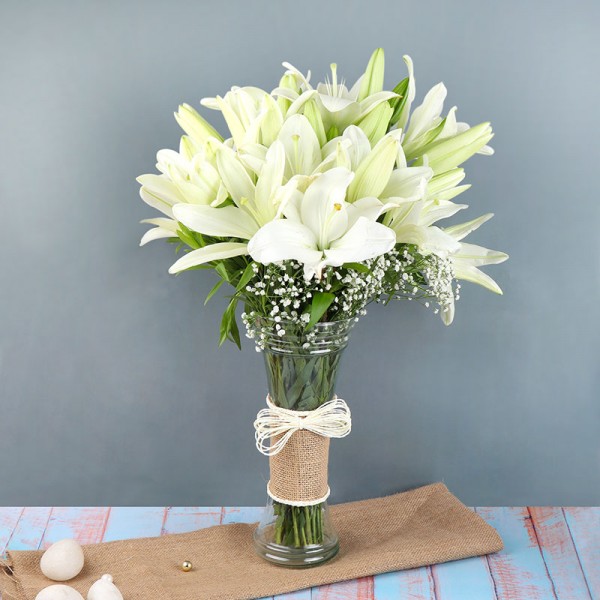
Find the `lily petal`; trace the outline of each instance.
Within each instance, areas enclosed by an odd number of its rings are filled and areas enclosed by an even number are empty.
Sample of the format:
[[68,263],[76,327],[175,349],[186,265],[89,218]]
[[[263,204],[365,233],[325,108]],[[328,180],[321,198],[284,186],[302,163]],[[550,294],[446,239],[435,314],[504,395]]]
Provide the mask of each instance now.
[[382,255],[391,250],[395,244],[395,234],[391,229],[381,224],[370,220],[365,217],[360,217],[352,227],[340,238],[332,243],[330,248],[324,251],[325,257],[324,265],[340,266],[346,262],[359,262]]
[[423,252],[427,254],[434,253],[442,256],[446,256],[451,253],[459,250],[460,244],[440,228],[433,226],[426,227],[421,225],[409,224],[403,224],[396,228],[395,227],[397,243],[415,244]]
[[396,169],[392,172],[388,182],[381,195],[384,198],[389,198],[396,197],[408,200],[416,200],[422,198],[425,192],[427,184],[432,175],[432,170],[427,167],[405,167],[407,168]]
[[258,226],[252,217],[243,210],[235,206],[227,206],[219,208],[214,208],[210,206],[179,204],[172,209],[177,220],[192,230],[205,235],[220,237],[234,237],[248,240],[257,232]]
[[174,263],[169,269],[169,273],[173,274],[205,263],[241,255],[247,254],[247,243],[241,243],[225,242],[210,245],[191,251]]
[[223,146],[217,152],[217,163],[220,174],[226,187],[237,206],[241,206],[245,200],[253,202],[254,200],[255,189],[251,179],[246,170],[237,158],[235,152],[229,148]]
[[461,264],[468,264],[474,266],[481,266],[491,264],[498,264],[508,260],[508,255],[503,252],[493,250],[476,245],[467,243],[461,243],[458,251],[453,254],[453,259]]
[[444,231],[459,241],[477,229],[483,224],[492,218],[495,215],[492,213],[487,213],[477,218],[467,222],[444,228]]
[[406,130],[405,143],[418,137],[434,127],[439,123],[439,119],[447,92],[446,88],[442,82],[430,89],[426,95],[422,104],[413,111],[408,129]]
[[459,263],[454,265],[454,272],[457,279],[468,281],[478,284],[495,293],[502,295],[502,291],[498,284],[489,276],[474,266]]
[[156,226],[145,233],[141,239],[140,246],[142,246],[149,242],[154,240],[175,237],[177,237],[177,230],[178,226],[177,222],[171,219],[163,218],[151,218],[140,221],[146,223],[156,225]]
[[404,54],[403,59],[407,66],[409,79],[408,84],[408,88],[406,94],[407,97],[404,103],[397,122],[398,129],[404,130],[408,121],[412,103],[414,101],[416,94],[416,87],[415,83],[413,62],[410,56]]
[[256,186],[255,197],[255,202],[258,212],[265,221],[273,219],[277,211],[277,207],[274,204],[273,200],[276,190],[281,187],[285,166],[285,149],[281,141],[275,141],[267,152],[265,162],[260,172]]
[[307,118],[303,115],[296,114],[286,119],[281,129],[278,139],[283,143],[288,163],[286,170],[288,178],[296,174],[307,175],[311,174],[321,160],[320,146],[316,134]]
[[263,264],[268,264],[285,260],[296,260],[306,264],[317,265],[322,256],[322,252],[317,249],[317,241],[312,231],[301,223],[290,220],[277,220],[266,224],[255,234],[248,244],[248,250],[253,259]]

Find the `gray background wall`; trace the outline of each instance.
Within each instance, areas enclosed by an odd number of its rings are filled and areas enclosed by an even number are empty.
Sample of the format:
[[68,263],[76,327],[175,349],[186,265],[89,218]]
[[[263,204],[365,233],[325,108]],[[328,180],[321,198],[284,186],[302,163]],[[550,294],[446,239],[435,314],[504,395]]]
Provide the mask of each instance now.
[[[3,220],[0,238],[0,504],[254,505],[263,503],[268,462],[254,450],[252,422],[266,391],[261,359],[248,342],[242,350],[216,346],[223,301],[201,305],[215,279],[203,272],[168,276],[174,249],[160,241],[140,250],[137,242],[146,228],[137,221],[155,214],[139,200],[135,175],[153,171],[155,150],[176,146],[180,133],[171,115],[180,102],[225,92],[231,84],[276,85],[285,59],[321,78],[333,60],[350,81],[360,74],[373,48],[384,46],[388,60],[387,85],[404,77],[403,52],[415,60],[419,100],[441,78],[450,90],[447,108],[458,103],[460,117],[471,123],[491,119],[497,133],[493,159],[477,157],[468,164],[470,217],[493,210],[498,216],[472,239],[510,253],[511,261],[489,270],[506,292],[502,298],[465,283],[454,326],[446,329],[433,314],[413,304],[375,307],[356,329],[346,356],[338,392],[353,406],[353,435],[333,444],[331,478],[334,501],[374,496],[441,479],[469,505],[600,504],[600,386],[598,136],[598,2],[437,1],[172,2],[8,2],[0,3],[0,194]],[[207,116],[222,128],[218,114]]]

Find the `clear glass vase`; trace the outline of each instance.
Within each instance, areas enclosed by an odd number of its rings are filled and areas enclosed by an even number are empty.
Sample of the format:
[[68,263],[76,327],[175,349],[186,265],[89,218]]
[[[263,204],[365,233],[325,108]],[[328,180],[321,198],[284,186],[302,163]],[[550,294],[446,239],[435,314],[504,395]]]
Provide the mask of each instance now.
[[[285,323],[262,322],[261,329],[270,398],[275,405],[289,410],[306,411],[314,410],[333,398],[341,356],[348,342],[349,332],[355,320],[317,323],[308,333],[287,329]],[[293,506],[274,500],[269,496],[263,516],[254,534],[255,547],[259,555],[271,562],[288,567],[310,567],[321,563],[335,556],[339,548],[338,537],[330,518],[327,501],[308,506]],[[298,465],[297,478],[311,477],[310,470],[304,470],[302,465]]]

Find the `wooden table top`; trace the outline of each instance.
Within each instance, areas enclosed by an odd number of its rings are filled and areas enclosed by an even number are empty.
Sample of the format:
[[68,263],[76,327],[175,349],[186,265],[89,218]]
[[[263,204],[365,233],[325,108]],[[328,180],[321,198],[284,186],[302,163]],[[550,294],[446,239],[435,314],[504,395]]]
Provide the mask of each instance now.
[[[527,507],[475,508],[475,510],[500,533],[506,548],[498,554],[416,569],[379,575],[279,596],[276,600],[549,600],[600,600],[600,507],[585,508]],[[0,553],[7,549],[21,550],[44,548],[56,541],[69,537],[88,543],[185,532],[222,523],[255,522],[259,517],[263,508],[199,507],[82,507],[76,508],[0,507]]]

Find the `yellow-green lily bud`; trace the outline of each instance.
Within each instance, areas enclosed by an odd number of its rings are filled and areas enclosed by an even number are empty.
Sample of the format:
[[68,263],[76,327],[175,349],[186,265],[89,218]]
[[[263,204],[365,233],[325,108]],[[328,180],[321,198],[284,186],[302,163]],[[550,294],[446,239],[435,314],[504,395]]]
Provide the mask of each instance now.
[[463,168],[457,168],[445,173],[435,176],[428,182],[427,191],[429,197],[434,197],[438,193],[450,188],[452,188],[459,184],[465,177],[465,172]]
[[191,160],[195,154],[197,154],[199,150],[198,144],[197,144],[187,135],[183,135],[180,140],[179,150],[180,154],[186,158],[187,160]]
[[297,92],[298,90],[298,86],[296,78],[292,73],[285,73],[279,82],[279,87],[293,90]]
[[[443,140],[431,146],[427,151],[428,163],[435,174],[444,173],[460,165],[486,145],[493,137],[492,129],[489,123],[482,123],[463,132],[455,136]],[[419,166],[423,162],[422,158],[414,162],[414,166]]]
[[[298,93],[299,90],[296,78],[293,74],[289,73],[283,76],[280,81],[279,87],[292,90]],[[281,111],[284,116],[293,102],[290,99],[280,95],[277,99],[277,102]]]
[[384,52],[382,48],[378,48],[372,54],[361,82],[358,98],[357,98],[359,102],[373,94],[383,91],[384,73],[384,62],[385,64]]
[[177,113],[174,116],[180,126],[190,137],[196,143],[202,144],[210,137],[214,137],[220,141],[224,141],[221,136],[194,108],[187,104],[181,104]]
[[369,112],[357,125],[362,129],[368,138],[372,146],[375,144],[386,134],[393,111],[392,107],[387,102],[383,102],[374,109]]
[[[353,202],[361,198],[368,197],[379,197],[388,183],[396,161],[399,141],[391,135],[384,138],[378,143],[361,163],[356,172],[356,174],[348,189],[347,196],[348,202]],[[386,102],[384,105],[391,111],[391,107]]]
[[277,102],[269,95],[264,97],[263,102],[265,109],[265,114],[260,128],[261,130],[262,142],[264,145],[269,146],[276,140],[283,123],[283,117]]
[[304,106],[304,115],[308,120],[315,132],[318,140],[321,147],[327,143],[327,136],[325,131],[321,114],[314,99],[310,99]]

